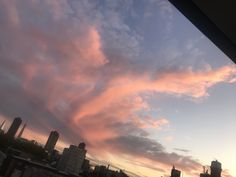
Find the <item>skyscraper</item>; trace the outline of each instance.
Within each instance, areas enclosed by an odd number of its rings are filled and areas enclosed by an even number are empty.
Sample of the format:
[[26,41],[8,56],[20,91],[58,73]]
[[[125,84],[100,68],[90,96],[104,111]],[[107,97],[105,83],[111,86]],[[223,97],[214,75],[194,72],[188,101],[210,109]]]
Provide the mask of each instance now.
[[78,175],[81,171],[82,167],[86,154],[85,143],[80,143],[79,146],[72,145],[71,144],[69,148],[65,148],[61,157],[59,161],[58,166],[57,168],[62,171],[64,171],[68,173]]
[[212,160],[211,165],[210,169],[211,167],[211,177],[221,177],[222,168],[221,167],[221,163],[216,160],[217,161],[213,161]]
[[171,173],[171,177],[180,177],[181,173],[181,171],[175,169],[175,166],[173,166]]
[[45,145],[44,149],[50,153],[54,150],[56,144],[58,139],[59,139],[59,133],[56,131],[51,131],[51,132]]
[[8,130],[7,134],[6,135],[12,138],[14,138],[22,122],[21,118],[20,117],[16,117],[12,123],[9,129]]

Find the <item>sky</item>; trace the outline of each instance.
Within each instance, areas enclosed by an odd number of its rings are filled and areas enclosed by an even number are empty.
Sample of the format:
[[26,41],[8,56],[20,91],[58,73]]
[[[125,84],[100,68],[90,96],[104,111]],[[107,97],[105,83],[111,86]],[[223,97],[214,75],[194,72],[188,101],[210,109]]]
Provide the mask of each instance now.
[[90,0],[59,0],[55,1],[41,0],[0,0],[0,121],[6,120],[8,128],[13,118],[19,116],[28,124],[23,136],[30,139],[34,139],[44,145],[51,130],[57,130],[60,134],[60,140],[57,144],[57,148],[61,150],[71,144],[78,144],[84,140],[90,157],[98,161],[104,161],[128,172],[133,176],[144,177],[168,176],[173,164],[187,177],[199,176],[203,165],[210,165],[211,161],[216,159],[222,163],[224,177],[236,176],[235,164],[236,154],[235,133],[236,97],[234,93],[236,88],[236,68],[232,61],[224,54],[166,0]]

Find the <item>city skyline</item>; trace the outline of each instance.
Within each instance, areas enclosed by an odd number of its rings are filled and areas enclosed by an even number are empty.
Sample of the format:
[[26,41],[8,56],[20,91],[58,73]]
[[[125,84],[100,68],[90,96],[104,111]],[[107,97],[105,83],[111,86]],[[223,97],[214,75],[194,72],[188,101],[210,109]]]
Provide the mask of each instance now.
[[173,164],[188,177],[194,177],[202,171],[202,165],[206,165],[212,160],[219,160],[223,165],[222,177],[236,176],[236,170],[234,164],[236,144],[235,140],[236,128],[235,111],[236,68],[234,63],[200,32],[179,12],[167,0],[121,0],[113,1],[60,0],[56,1],[38,0],[24,0],[20,2],[16,0],[1,0],[0,5],[0,98],[0,124],[5,120],[5,126],[8,130],[14,116],[20,116],[28,126],[23,130],[22,137],[29,139],[34,139],[44,145],[51,130],[62,132],[56,146],[61,150],[71,144],[86,142],[89,155],[97,160],[105,160],[123,169],[124,168],[140,177],[154,177],[169,173]]
[[[51,130],[46,142],[44,146],[41,143],[41,148],[43,148],[45,152],[54,164],[55,161],[57,165],[50,169],[50,170],[54,171],[54,175],[63,172],[65,172],[61,174],[78,176],[81,175],[82,170],[88,172],[91,170],[91,166],[90,161],[86,155],[87,151],[85,142],[81,142],[77,145],[70,145],[68,148],[64,147],[63,151],[59,154],[55,147],[60,135],[57,131]],[[6,132],[2,128],[1,137],[5,137],[10,140],[17,141],[24,143],[27,142],[33,145],[40,146],[35,140],[27,140],[22,137],[27,124],[25,122],[17,137],[16,135],[22,121],[21,117],[17,117],[13,119],[13,120],[9,128]],[[109,169],[111,165],[107,162],[107,166],[102,165],[98,163],[94,167],[93,173],[97,176],[105,177],[107,175],[111,175],[114,173],[120,173],[123,177],[128,177],[126,173],[122,172],[124,171],[131,175],[131,177],[136,176],[131,172],[120,169],[114,166],[115,169],[119,169],[120,171],[114,171]],[[222,164],[216,160],[211,162],[211,166],[207,167],[203,165],[203,173],[200,173],[200,177],[221,177],[222,169]],[[2,158],[0,158],[3,164],[0,164],[0,173],[7,174],[13,173],[14,169],[19,167],[12,165],[11,167],[11,159],[10,161],[6,158]],[[17,149],[13,148],[13,154],[7,154],[11,151],[6,150],[6,156],[14,159],[20,159],[28,163],[34,164],[34,160],[31,159],[34,156],[29,156],[31,158],[25,159],[21,157],[22,150]],[[175,168],[175,165],[173,165],[170,177],[181,177],[181,171]],[[42,167],[47,169],[49,165],[44,166],[45,161],[44,157],[41,157],[41,165],[37,162],[37,168]],[[5,124],[5,120],[1,123],[1,128]],[[14,136],[8,133],[10,132],[14,132]],[[23,167],[23,171],[22,175],[25,175],[24,169]],[[14,150],[17,154],[19,155],[14,155]],[[10,148],[11,149],[14,145],[11,148],[11,144],[7,149]],[[5,168],[9,168],[8,169],[6,173]],[[1,165],[5,167],[3,169]],[[166,173],[164,176],[168,176]],[[29,152],[27,156],[31,153]],[[4,165],[4,161],[6,164]]]

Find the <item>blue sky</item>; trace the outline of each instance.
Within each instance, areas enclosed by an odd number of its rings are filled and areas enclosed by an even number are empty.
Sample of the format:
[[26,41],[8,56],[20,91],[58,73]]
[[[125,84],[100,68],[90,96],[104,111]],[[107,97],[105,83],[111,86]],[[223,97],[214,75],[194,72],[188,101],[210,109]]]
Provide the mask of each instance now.
[[57,148],[61,149],[70,144],[77,144],[81,141],[85,141],[91,157],[108,162],[125,169],[139,176],[147,176],[168,175],[173,163],[187,176],[197,176],[202,170],[202,165],[208,165],[213,160],[217,159],[223,164],[224,176],[236,175],[233,164],[236,154],[234,153],[235,115],[235,80],[236,69],[233,63],[211,42],[200,32],[181,14],[165,0],[128,0],[106,1],[60,0],[56,1],[36,0],[7,1],[3,0],[0,4],[0,48],[1,52],[0,57],[0,80],[1,86],[0,95],[2,99],[0,110],[1,120],[6,119],[9,125],[14,117],[19,116],[29,123],[24,136],[28,138],[33,138],[37,137],[37,141],[44,143],[51,129],[60,130],[60,141]]

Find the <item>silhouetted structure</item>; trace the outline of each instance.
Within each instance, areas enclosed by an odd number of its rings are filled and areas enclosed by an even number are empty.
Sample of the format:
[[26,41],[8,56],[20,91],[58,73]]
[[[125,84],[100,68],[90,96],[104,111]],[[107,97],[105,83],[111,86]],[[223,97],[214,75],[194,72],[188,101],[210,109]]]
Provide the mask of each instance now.
[[128,175],[124,172],[122,170],[116,171],[109,169],[109,164],[107,167],[103,165],[101,166],[95,166],[93,173],[93,176],[96,177],[128,177]]
[[77,175],[83,170],[81,170],[86,154],[85,143],[80,143],[79,146],[72,145],[71,144],[69,148],[66,148],[63,150],[63,154],[62,154],[57,167],[59,170],[64,171],[68,173]]
[[173,166],[171,173],[171,177],[180,177],[181,175],[181,171],[175,169],[175,166]]
[[47,166],[49,165],[44,165],[36,162],[30,161],[27,159],[22,158],[17,156],[7,156],[7,157],[3,162],[2,166],[0,169],[0,176],[9,177],[17,176],[24,177],[50,177],[70,177],[72,176],[62,172],[61,172],[54,168]]
[[200,177],[210,177],[212,176],[208,173],[208,169],[207,171],[204,165],[203,169],[203,173],[200,174]]
[[85,149],[86,145],[84,142],[81,143],[77,146],[81,149]]
[[25,128],[27,124],[25,123],[22,128],[20,132],[17,137],[17,138],[21,138],[24,132]]
[[51,131],[51,132],[45,145],[44,149],[50,153],[54,150],[56,144],[58,139],[59,139],[59,133],[56,131]]
[[88,172],[90,169],[90,161],[88,159],[84,159],[83,165],[82,166],[82,170]]
[[200,177],[210,177],[212,176],[208,173],[202,173],[201,172]]
[[[90,165],[90,160],[85,159],[87,150],[86,149],[86,144],[82,142],[77,146],[71,144],[69,148],[65,148],[61,156],[58,151],[54,149],[55,146],[59,137],[59,133],[56,131],[51,131],[47,141],[44,147],[43,147],[34,140],[28,140],[21,137],[25,129],[27,124],[25,122],[17,137],[19,138],[14,138],[22,122],[21,117],[15,118],[6,134],[0,132],[0,176],[7,177],[19,176],[22,177],[39,177],[37,176],[44,177],[87,177],[129,177],[126,173],[121,170],[117,171],[112,170],[108,167],[102,166],[98,166],[93,170]],[[4,120],[0,126],[0,130],[4,126],[5,122]]]
[[217,161],[212,161],[211,164],[211,168],[210,166],[211,170],[211,177],[221,177],[221,173],[222,171],[221,167],[221,163],[216,160]]
[[107,176],[108,170],[108,168],[106,166],[102,165],[100,166],[95,166],[94,171],[94,176],[99,177]]
[[8,130],[7,134],[5,134],[9,137],[14,138],[22,122],[21,118],[20,117],[16,117],[12,123],[9,129]]

